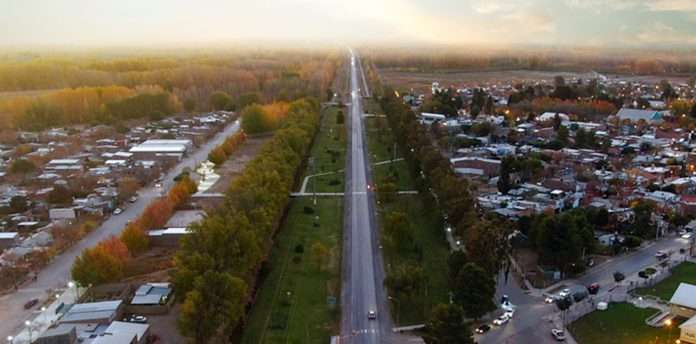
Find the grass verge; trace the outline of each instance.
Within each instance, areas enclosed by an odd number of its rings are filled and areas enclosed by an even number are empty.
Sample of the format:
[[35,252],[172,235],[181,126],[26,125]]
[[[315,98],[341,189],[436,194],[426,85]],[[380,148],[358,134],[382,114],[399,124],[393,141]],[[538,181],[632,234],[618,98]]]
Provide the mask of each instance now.
[[316,192],[342,192],[344,189],[344,174],[338,171],[343,170],[345,162],[346,142],[345,116],[342,123],[339,123],[338,118],[341,112],[345,114],[345,110],[334,107],[330,107],[324,111],[320,131],[315,139],[311,152],[312,161],[308,166],[303,177],[310,175],[337,172],[330,174],[312,177],[308,180],[306,192],[313,192],[316,188]]
[[[330,336],[339,332],[340,311],[341,261],[343,218],[343,199],[339,197],[319,197],[315,205],[311,197],[295,198],[290,203],[288,215],[279,232],[267,266],[268,274],[258,294],[242,336],[241,343],[249,344],[294,343],[329,343]],[[345,161],[345,130],[342,124],[336,123],[338,109],[332,108],[325,111],[322,124],[311,151],[316,173],[342,169]],[[315,185],[319,192],[343,191],[343,174],[335,174],[317,178]],[[340,178],[340,185],[330,185],[328,181]],[[305,174],[312,174],[309,167]],[[336,301],[330,306],[330,298]]]
[[[393,297],[390,308],[394,321],[400,325],[423,323],[434,305],[448,301],[447,260],[449,253],[440,222],[433,211],[429,210],[419,195],[398,195],[394,201],[380,204],[378,208],[381,227],[384,228],[385,218],[389,213],[398,212],[407,215],[407,221],[412,229],[414,246],[394,245],[383,245],[385,269],[388,276],[402,266],[410,265],[422,268],[424,275],[421,288],[411,295],[400,295],[391,290],[387,292]],[[366,118],[368,147],[372,164],[394,158],[394,139],[385,118],[377,117]],[[394,163],[372,166],[373,176],[378,189],[380,182],[390,175],[394,176],[399,191],[415,189],[415,184],[405,161],[398,161]],[[379,115],[381,111],[375,101],[367,100],[367,109]],[[385,234],[381,230],[383,243]]]
[[606,311],[595,311],[570,324],[569,329],[579,344],[623,344],[646,343],[673,343],[679,336],[679,324],[683,321],[676,321],[670,328],[654,328],[645,324],[645,320],[658,311],[650,308],[641,309],[627,303],[612,303]]

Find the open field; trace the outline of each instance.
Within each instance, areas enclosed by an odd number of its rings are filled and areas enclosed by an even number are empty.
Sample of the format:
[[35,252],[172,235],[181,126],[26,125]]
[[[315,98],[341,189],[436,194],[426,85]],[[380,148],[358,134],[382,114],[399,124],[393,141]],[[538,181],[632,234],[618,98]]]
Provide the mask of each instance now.
[[[395,212],[406,213],[408,223],[412,227],[414,247],[384,245],[383,253],[387,275],[399,267],[408,264],[423,268],[424,276],[423,286],[413,295],[395,295],[390,308],[395,322],[400,325],[423,323],[432,306],[438,303],[448,302],[447,261],[449,253],[445,238],[438,220],[423,202],[420,195],[401,195],[393,202],[379,205],[379,221],[384,228],[385,215]],[[371,163],[388,160],[393,157],[393,137],[385,118],[368,118],[366,124]],[[380,181],[389,174],[396,175],[398,190],[415,190],[415,184],[405,161],[399,161],[393,164],[378,165],[371,168],[378,188]],[[381,111],[373,101],[366,101],[367,108],[379,114]]]
[[635,289],[635,293],[642,295],[649,295],[658,297],[668,302],[678,287],[680,283],[696,284],[696,263],[685,262],[672,269],[672,275],[654,286],[646,288],[639,288]]
[[666,328],[654,328],[645,324],[645,320],[658,311],[650,308],[641,309],[627,303],[611,303],[607,311],[595,311],[570,324],[569,329],[579,344],[623,344],[646,343],[673,343],[679,336],[679,325],[683,320],[677,320],[670,329]]
[[[420,93],[430,93],[432,82],[438,81],[442,87],[453,85],[455,88],[476,87],[483,84],[489,84],[514,85],[514,83],[543,81],[553,84],[553,78],[560,75],[567,79],[582,77],[583,78],[593,78],[597,76],[592,73],[583,73],[523,70],[491,71],[469,72],[454,70],[443,70],[432,72],[426,72],[380,69],[380,74],[385,84],[393,85],[397,90],[408,90],[412,89]],[[658,83],[665,78],[673,83],[684,83],[689,79],[685,77],[664,76],[656,75],[605,75],[612,79],[616,78],[627,81],[638,82]]]

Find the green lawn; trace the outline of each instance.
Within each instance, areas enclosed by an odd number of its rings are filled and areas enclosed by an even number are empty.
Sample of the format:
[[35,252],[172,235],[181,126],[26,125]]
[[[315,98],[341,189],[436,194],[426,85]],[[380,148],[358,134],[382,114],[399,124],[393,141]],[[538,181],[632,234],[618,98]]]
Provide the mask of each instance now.
[[[240,343],[251,344],[281,344],[328,343],[331,336],[339,332],[340,309],[341,267],[343,216],[343,199],[339,197],[331,198],[320,197],[315,206],[311,197],[292,199],[288,215],[279,232],[269,260],[267,277],[261,286]],[[342,170],[345,162],[345,126],[336,124],[337,108],[331,108],[324,112],[321,129],[316,138],[311,152],[315,163],[314,173]],[[319,177],[308,185],[308,192],[315,186],[319,192],[343,191],[343,173]],[[318,242],[325,248],[324,254],[317,254],[313,247]],[[335,298],[335,305],[330,307],[327,301],[331,297]],[[304,174],[312,174],[309,168]],[[339,185],[331,181],[340,180]]]
[[[430,311],[431,307],[438,303],[448,302],[447,268],[448,248],[440,223],[432,210],[427,209],[419,195],[399,195],[392,203],[380,205],[379,221],[384,222],[386,214],[396,211],[406,214],[408,222],[413,229],[413,240],[417,248],[400,248],[384,245],[384,254],[385,268],[388,273],[403,264],[412,264],[422,268],[425,275],[424,287],[414,295],[399,297],[390,292],[397,299],[390,304],[394,321],[402,325],[423,323]],[[368,146],[372,163],[393,159],[393,137],[385,118],[368,118],[366,123]],[[374,179],[378,183],[390,174],[394,174],[397,180],[398,190],[415,190],[414,181],[409,172],[405,160],[392,164],[373,166]],[[382,113],[374,101],[368,100],[365,104],[375,113]]]
[[[287,220],[276,239],[276,245],[270,258],[269,273],[258,295],[247,326],[243,334],[242,343],[254,344],[263,343],[328,343],[331,335],[338,333],[338,324],[340,317],[340,264],[343,202],[341,198],[320,198],[314,207],[311,198],[293,198]],[[312,247],[318,241],[330,250],[328,255],[322,259],[321,268]],[[330,296],[336,297],[336,306],[329,307],[326,300]],[[315,212],[309,215],[304,212],[304,207],[312,207]],[[299,245],[303,245],[303,252],[298,254],[295,248]],[[319,216],[318,226],[314,225],[316,216]]]
[[[303,176],[328,172],[336,172],[343,169],[345,164],[346,139],[345,124],[338,124],[336,119],[339,111],[343,111],[345,114],[345,109],[340,109],[336,107],[332,107],[325,110],[322,119],[320,132],[316,136],[311,152],[313,159],[313,166],[309,166]],[[312,191],[315,186],[317,192],[342,192],[344,189],[344,175],[341,173],[323,176],[313,177],[308,182],[307,191]],[[318,179],[313,181],[314,177]]]
[[579,344],[624,344],[647,343],[673,343],[678,337],[680,320],[672,324],[670,341],[670,330],[666,328],[654,328],[645,324],[646,319],[658,311],[654,309],[641,309],[627,303],[611,303],[607,311],[595,311],[569,325],[569,329]]
[[669,301],[681,282],[692,284],[696,284],[696,263],[684,262],[679,265],[672,270],[672,275],[661,282],[652,287],[646,288],[639,288],[635,289],[635,293],[642,295],[650,295],[658,297],[666,301]]

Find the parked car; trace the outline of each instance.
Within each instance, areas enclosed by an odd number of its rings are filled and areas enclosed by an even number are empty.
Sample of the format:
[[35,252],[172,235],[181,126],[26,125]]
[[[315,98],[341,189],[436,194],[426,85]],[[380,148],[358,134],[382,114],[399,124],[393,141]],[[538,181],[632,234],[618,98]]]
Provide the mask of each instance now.
[[134,323],[147,323],[148,320],[147,317],[140,315],[132,315],[129,319],[128,321]]
[[38,304],[39,300],[37,299],[32,299],[24,304],[24,309],[30,309],[36,305]]
[[565,341],[566,338],[565,334],[563,330],[553,328],[551,331],[552,336],[558,341]]
[[137,197],[135,196],[133,196],[129,198],[129,202],[131,203],[135,203],[137,201]]
[[553,297],[549,296],[545,298],[544,302],[548,304],[551,304],[555,302],[557,300]]
[[693,233],[686,232],[688,233],[684,233],[681,237],[681,238],[686,239],[690,239],[693,235]]
[[375,320],[377,317],[376,311],[372,310],[370,310],[369,312],[368,310],[368,314],[367,316],[369,320]]
[[118,208],[114,209],[113,213],[114,215],[118,215],[122,213],[122,209],[121,208]]
[[592,295],[596,295],[598,292],[600,288],[599,284],[597,283],[593,283],[587,287],[588,292]]
[[475,329],[475,332],[478,334],[482,334],[487,332],[491,329],[490,325],[484,324]]
[[668,257],[668,254],[666,252],[662,251],[657,251],[655,255],[656,258],[659,259],[664,259]]
[[582,289],[574,292],[572,295],[574,302],[579,302],[586,298],[589,295],[588,290]]
[[499,326],[501,326],[509,322],[510,318],[507,314],[503,314],[493,321],[493,324]]

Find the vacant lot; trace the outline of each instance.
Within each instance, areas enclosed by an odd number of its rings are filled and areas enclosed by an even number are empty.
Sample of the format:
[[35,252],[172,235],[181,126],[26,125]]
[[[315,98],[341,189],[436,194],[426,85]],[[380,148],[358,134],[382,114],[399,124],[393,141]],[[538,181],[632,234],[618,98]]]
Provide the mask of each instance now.
[[650,295],[658,297],[668,302],[678,287],[680,283],[696,284],[696,263],[685,262],[672,269],[672,275],[661,282],[652,287],[644,288],[636,288],[635,293],[642,295]]
[[253,159],[266,142],[272,138],[272,135],[263,135],[265,136],[248,137],[238,150],[233,153],[221,166],[216,169],[216,173],[221,177],[206,193],[222,193],[226,192],[234,178],[242,173],[247,163]]
[[672,325],[671,332],[669,328],[654,328],[645,324],[645,319],[656,313],[656,309],[641,309],[627,303],[611,303],[607,311],[595,311],[571,324],[569,329],[579,344],[624,344],[647,343],[673,343],[679,336],[679,325],[683,320],[677,321]]

